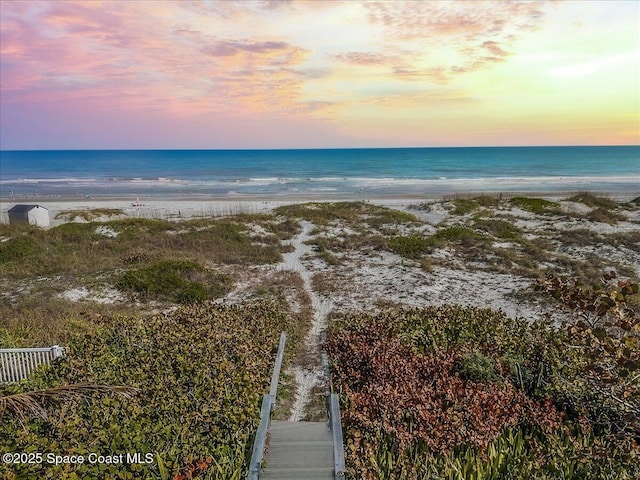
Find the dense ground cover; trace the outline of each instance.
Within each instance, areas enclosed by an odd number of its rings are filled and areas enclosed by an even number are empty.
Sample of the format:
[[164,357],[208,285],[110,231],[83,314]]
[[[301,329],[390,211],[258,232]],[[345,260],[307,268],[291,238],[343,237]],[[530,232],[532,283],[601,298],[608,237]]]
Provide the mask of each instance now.
[[[544,323],[529,324],[490,310],[446,306],[345,316],[333,325],[327,348],[333,360],[333,379],[344,404],[343,417],[348,465],[353,479],[487,479],[508,478],[575,479],[631,479],[640,476],[638,419],[621,404],[591,389],[590,360],[582,348],[571,348],[572,339],[568,333]],[[638,404],[637,390],[627,403]]]
[[8,409],[1,413],[0,450],[4,452],[51,452],[58,455],[112,455],[130,453],[151,454],[151,463],[89,464],[0,464],[0,475],[4,478],[115,478],[162,478],[180,478],[241,479],[246,471],[253,435],[257,426],[261,397],[267,389],[280,331],[289,331],[289,348],[299,343],[301,333],[298,320],[271,303],[263,302],[239,307],[198,304],[180,308],[170,314],[147,317],[95,318],[74,324],[75,333],[68,344],[66,358],[21,383],[4,386],[0,391],[1,396],[78,383],[130,386],[138,390],[129,400],[114,393],[49,403],[47,418],[36,418],[28,414],[23,419]]

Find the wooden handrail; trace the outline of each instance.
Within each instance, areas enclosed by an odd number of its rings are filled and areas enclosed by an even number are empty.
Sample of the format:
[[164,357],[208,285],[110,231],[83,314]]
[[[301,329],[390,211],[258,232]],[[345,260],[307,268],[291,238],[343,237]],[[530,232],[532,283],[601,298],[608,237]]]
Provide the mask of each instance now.
[[250,465],[249,475],[248,480],[258,480],[260,471],[261,470],[263,457],[268,429],[270,425],[270,420],[272,407],[275,402],[273,397],[268,394],[264,394],[261,409],[261,420],[255,437]]
[[339,403],[339,396],[333,392],[333,388],[327,353],[324,348],[326,337],[326,333],[322,332],[322,344],[321,361],[326,383],[326,397],[327,409],[329,416],[329,423],[333,438],[334,476],[335,480],[342,480],[345,476],[344,446]]
[[333,438],[334,464],[334,471],[335,479],[338,480],[344,479],[345,473],[345,464],[344,453],[343,436],[340,413],[339,400],[339,396],[335,393],[330,395],[330,407],[329,412],[330,418],[330,422]]
[[263,396],[260,415],[260,422],[254,442],[249,468],[249,473],[248,480],[258,480],[262,465],[265,448],[267,434],[271,419],[271,414],[275,407],[278,383],[283,359],[286,337],[286,332],[281,332],[278,350],[272,374],[269,393]]
[[286,339],[286,333],[282,332],[280,336],[278,351],[271,380],[270,389],[269,394],[276,398],[277,394],[277,390],[279,379],[282,362],[283,360],[284,350]]

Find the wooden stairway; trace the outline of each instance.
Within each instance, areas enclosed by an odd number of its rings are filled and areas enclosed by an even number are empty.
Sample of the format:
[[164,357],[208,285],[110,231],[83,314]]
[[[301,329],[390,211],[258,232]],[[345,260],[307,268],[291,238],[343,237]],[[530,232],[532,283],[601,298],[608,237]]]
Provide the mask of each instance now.
[[272,421],[269,431],[270,437],[265,459],[266,467],[259,479],[276,480],[294,479],[299,480],[325,480],[334,479],[334,465],[333,438],[328,422],[300,422]]
[[284,351],[286,334],[282,332],[271,381],[269,393],[263,396],[260,416],[261,420],[255,437],[247,480],[284,480],[288,479],[303,480],[337,480],[344,479],[345,471],[342,430],[338,395],[331,392],[326,353],[322,352],[322,361],[328,381],[326,394],[328,422],[292,422],[270,420],[275,406],[278,382]]

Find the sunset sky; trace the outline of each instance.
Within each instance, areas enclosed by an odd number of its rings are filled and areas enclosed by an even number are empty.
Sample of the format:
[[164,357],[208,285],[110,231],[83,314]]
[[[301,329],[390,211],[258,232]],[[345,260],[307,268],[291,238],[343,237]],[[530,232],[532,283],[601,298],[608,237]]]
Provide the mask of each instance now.
[[0,1],[0,149],[129,148],[290,148],[507,145],[595,145],[640,143],[640,1],[520,1],[516,2],[466,1],[149,1]]

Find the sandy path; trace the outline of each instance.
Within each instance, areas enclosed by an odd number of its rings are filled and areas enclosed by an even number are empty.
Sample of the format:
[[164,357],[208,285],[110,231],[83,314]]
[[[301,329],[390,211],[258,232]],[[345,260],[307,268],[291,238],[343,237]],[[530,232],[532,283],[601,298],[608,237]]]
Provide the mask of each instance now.
[[[305,341],[305,350],[310,353],[317,353],[320,342],[321,334],[325,327],[327,318],[333,307],[332,302],[322,298],[314,291],[312,284],[313,273],[303,264],[302,258],[312,250],[310,246],[304,243],[311,238],[310,232],[315,228],[311,222],[302,221],[302,231],[291,243],[295,250],[283,255],[283,260],[276,269],[293,271],[299,274],[303,281],[304,288],[311,300],[313,315],[311,327]],[[311,393],[314,387],[321,385],[323,381],[323,373],[317,355],[304,355],[304,362],[291,368],[297,385],[294,397],[294,402],[292,406],[289,421],[301,421],[304,417],[305,407],[309,402]]]

